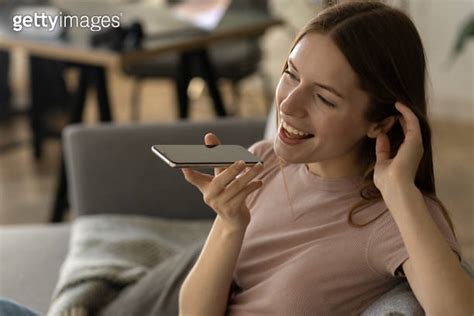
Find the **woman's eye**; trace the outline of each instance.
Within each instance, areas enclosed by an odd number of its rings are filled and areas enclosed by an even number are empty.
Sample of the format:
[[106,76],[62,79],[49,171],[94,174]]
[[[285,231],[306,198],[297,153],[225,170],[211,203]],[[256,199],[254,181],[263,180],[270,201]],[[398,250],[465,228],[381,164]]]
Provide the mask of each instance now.
[[317,97],[323,102],[327,105],[331,107],[335,107],[336,106],[332,103],[328,101],[323,97],[319,94],[317,94]]
[[287,69],[283,72],[286,74],[292,79],[295,80],[297,80],[297,77]]

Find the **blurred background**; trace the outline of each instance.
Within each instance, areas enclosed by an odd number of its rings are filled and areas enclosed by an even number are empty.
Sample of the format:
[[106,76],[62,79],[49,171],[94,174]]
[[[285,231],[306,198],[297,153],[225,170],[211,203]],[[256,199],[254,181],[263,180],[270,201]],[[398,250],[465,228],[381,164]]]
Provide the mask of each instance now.
[[[473,218],[474,198],[474,140],[474,86],[473,81],[474,47],[472,39],[473,30],[474,2],[470,0],[408,0],[404,1],[386,1],[405,11],[414,21],[424,42],[428,63],[429,78],[430,114],[433,131],[435,170],[438,194],[451,214],[465,257],[474,264],[474,222]],[[60,161],[60,139],[56,137],[47,137],[43,140],[41,157],[35,154],[32,144],[31,111],[31,91],[30,80],[32,75],[28,50],[20,45],[11,48],[0,32],[0,225],[13,225],[49,222],[58,184],[58,173]],[[289,0],[269,0],[267,8],[271,14],[281,19],[285,23],[268,28],[258,39],[258,46],[261,54],[247,56],[254,66],[239,78],[217,73],[217,86],[222,95],[225,108],[229,115],[266,118],[283,63],[294,36],[304,23],[325,5],[325,1]],[[171,122],[180,119],[174,81],[164,75],[147,77],[137,86],[137,76],[119,66],[109,66],[107,70],[108,91],[115,122],[123,123],[132,121],[149,122]],[[60,101],[69,97],[67,92],[78,87],[79,72],[76,67],[53,66],[51,80],[44,83],[43,93],[57,99],[44,110],[42,118],[50,128],[59,132],[68,121],[68,108]],[[216,120],[212,97],[204,79],[197,77],[192,79],[186,90],[189,101],[188,120]],[[84,120],[88,124],[98,124],[99,116],[96,106],[96,92],[92,89],[86,94]],[[143,3],[152,6],[161,6],[165,1],[146,0],[138,1],[101,1],[108,4]],[[64,85],[65,91],[55,91],[51,86],[55,79]],[[465,37],[464,45],[458,45],[457,53],[453,53],[456,43],[463,33]],[[62,5],[81,1],[56,1]],[[6,14],[6,8],[1,6],[8,1],[0,0],[0,7]],[[71,220],[74,215],[70,211],[64,220]],[[138,110],[130,105],[139,102]],[[3,22],[9,18],[2,16]],[[42,65],[48,71],[48,66]]]

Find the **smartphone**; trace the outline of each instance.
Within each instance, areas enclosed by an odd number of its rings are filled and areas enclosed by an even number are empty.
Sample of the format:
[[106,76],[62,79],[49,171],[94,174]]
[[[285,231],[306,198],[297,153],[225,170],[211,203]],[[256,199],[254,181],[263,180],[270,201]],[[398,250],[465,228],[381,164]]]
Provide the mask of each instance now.
[[251,166],[263,161],[243,147],[238,145],[218,145],[214,146],[198,145],[154,145],[150,148],[154,153],[170,166],[179,168],[188,167],[224,167],[232,165],[235,161],[242,160],[244,161],[246,165]]

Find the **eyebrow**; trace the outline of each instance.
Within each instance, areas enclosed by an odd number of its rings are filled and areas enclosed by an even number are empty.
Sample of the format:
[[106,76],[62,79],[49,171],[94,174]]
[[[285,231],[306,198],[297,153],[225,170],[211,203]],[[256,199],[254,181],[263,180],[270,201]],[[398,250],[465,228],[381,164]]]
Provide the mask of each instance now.
[[[313,84],[329,91],[336,95],[342,99],[344,99],[344,96],[332,87],[320,83],[314,82],[313,83]],[[288,63],[292,66],[290,67],[294,68],[297,72],[298,70],[295,66],[293,62],[289,59],[288,58]]]

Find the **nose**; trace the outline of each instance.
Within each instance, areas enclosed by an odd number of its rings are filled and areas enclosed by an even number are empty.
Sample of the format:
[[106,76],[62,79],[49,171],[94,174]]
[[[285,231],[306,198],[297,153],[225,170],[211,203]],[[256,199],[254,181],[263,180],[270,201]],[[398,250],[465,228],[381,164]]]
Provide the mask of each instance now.
[[284,115],[296,117],[303,117],[306,113],[305,104],[308,102],[306,94],[303,88],[299,85],[290,91],[288,93],[281,101],[280,104],[279,109]]

